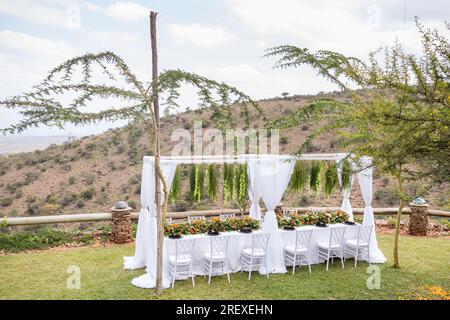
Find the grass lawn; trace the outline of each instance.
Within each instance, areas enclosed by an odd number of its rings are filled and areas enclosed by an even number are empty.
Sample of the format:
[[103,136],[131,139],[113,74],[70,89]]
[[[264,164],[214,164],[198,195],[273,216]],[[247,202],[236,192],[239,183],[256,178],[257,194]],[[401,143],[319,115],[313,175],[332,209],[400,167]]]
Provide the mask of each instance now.
[[[177,281],[174,290],[166,289],[160,299],[387,299],[408,298],[412,292],[418,292],[419,288],[426,285],[437,286],[450,291],[450,239],[444,238],[400,237],[400,255],[402,268],[398,270],[391,268],[393,235],[378,235],[379,246],[388,258],[387,262],[381,266],[381,289],[369,290],[366,285],[367,277],[367,263],[360,263],[357,269],[353,269],[353,260],[347,261],[344,271],[336,261],[327,273],[323,264],[313,266],[311,275],[303,267],[295,274],[271,275],[269,279],[254,273],[251,281],[247,281],[247,273],[237,273],[231,275],[231,284],[227,284],[226,277],[214,277],[210,287],[204,277],[196,277],[196,285],[194,289],[190,281]],[[130,282],[136,276],[143,274],[144,270],[122,270],[122,256],[132,255],[134,251],[134,244],[103,247],[88,247],[63,250],[51,250],[34,253],[23,253],[0,256],[0,299],[157,299],[153,290],[136,288]],[[66,288],[66,282],[69,275],[66,271],[69,265],[78,265],[81,270],[81,290],[71,290]]]

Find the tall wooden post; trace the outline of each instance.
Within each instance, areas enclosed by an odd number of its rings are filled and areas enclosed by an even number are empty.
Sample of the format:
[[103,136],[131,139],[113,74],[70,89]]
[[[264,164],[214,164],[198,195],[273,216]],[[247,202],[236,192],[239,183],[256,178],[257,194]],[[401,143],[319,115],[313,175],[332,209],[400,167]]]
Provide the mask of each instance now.
[[[163,269],[163,233],[161,203],[161,187],[160,178],[156,169],[155,171],[155,197],[157,221],[157,257],[156,280],[156,294],[160,296],[163,286],[163,281],[162,277]],[[150,15],[150,30],[151,40],[152,62],[152,81],[155,86],[158,73],[158,64],[156,28],[156,21],[158,13],[151,10]],[[159,163],[160,151],[160,140],[159,142],[160,128],[159,101],[156,89],[152,91],[155,93],[153,102],[155,122],[156,122],[155,134],[156,152],[154,155],[155,159],[155,164]]]

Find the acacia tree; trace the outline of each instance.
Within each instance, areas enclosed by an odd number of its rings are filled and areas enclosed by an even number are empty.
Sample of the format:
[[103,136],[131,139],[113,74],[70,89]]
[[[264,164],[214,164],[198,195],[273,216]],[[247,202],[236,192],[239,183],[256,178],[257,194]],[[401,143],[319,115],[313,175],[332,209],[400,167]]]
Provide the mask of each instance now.
[[[153,106],[156,95],[165,97],[164,105],[170,110],[178,108],[179,89],[184,85],[190,85],[197,89],[199,101],[198,110],[212,109],[212,118],[221,126],[233,124],[232,100],[241,106],[241,115],[249,122],[249,107],[255,108],[259,115],[263,115],[262,110],[245,94],[235,88],[224,83],[220,83],[195,74],[179,70],[164,71],[157,76],[156,81],[145,83],[138,79],[123,60],[111,51],[96,54],[87,54],[68,60],[50,71],[47,77],[29,92],[0,101],[0,106],[18,111],[22,118],[19,122],[8,127],[0,129],[3,134],[19,133],[31,127],[47,126],[62,128],[68,123],[79,125],[93,124],[102,121],[113,122],[126,119],[132,126],[142,122],[147,125],[151,139],[151,148],[155,157],[155,169],[162,183],[164,198],[162,212],[158,212],[158,228],[162,228],[168,205],[168,187],[161,170],[157,145],[157,124]],[[89,111],[93,102],[98,103],[105,102],[109,106],[100,110]],[[157,279],[157,295],[162,291],[162,279]],[[162,249],[164,232],[158,239],[158,247]],[[162,255],[158,258],[157,269],[162,270]]]
[[399,226],[405,199],[403,188],[404,180],[425,177],[438,183],[450,180],[450,130],[450,48],[448,40],[436,31],[424,28],[416,17],[416,25],[421,36],[423,52],[421,56],[407,54],[398,42],[391,48],[380,49],[369,54],[368,62],[331,51],[319,51],[312,54],[308,49],[291,46],[281,46],[268,49],[265,56],[269,57],[274,56],[280,57],[274,68],[294,68],[304,65],[311,66],[321,75],[339,86],[345,95],[344,99],[320,99],[301,107],[292,115],[280,118],[270,123],[270,126],[285,128],[296,127],[306,122],[321,122],[320,126],[313,130],[298,150],[299,155],[317,137],[327,133],[333,133],[341,137],[343,147],[358,157],[364,155],[373,155],[373,165],[394,177],[397,183],[399,205],[396,222],[396,230],[393,255],[395,267],[400,267],[398,249]]

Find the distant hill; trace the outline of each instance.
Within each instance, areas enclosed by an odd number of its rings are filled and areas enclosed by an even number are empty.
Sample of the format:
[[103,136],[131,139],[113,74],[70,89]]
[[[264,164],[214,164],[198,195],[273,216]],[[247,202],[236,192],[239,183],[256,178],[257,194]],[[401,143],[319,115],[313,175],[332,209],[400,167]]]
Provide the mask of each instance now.
[[[0,216],[14,216],[90,212],[107,212],[116,200],[127,200],[132,206],[139,207],[142,157],[150,154],[150,138],[144,126],[130,129],[130,134],[117,136],[117,130],[111,130],[100,135],[84,137],[63,145],[53,144],[44,150],[4,156],[0,156]],[[163,154],[169,155],[175,143],[170,141],[170,133],[177,128],[192,130],[196,112],[191,111],[163,118],[161,123],[162,137],[161,145]],[[309,100],[318,98],[318,96],[295,96],[259,101],[261,106],[270,118],[288,115]],[[412,197],[427,190],[426,198],[433,208],[449,209],[449,188],[425,187],[419,182],[412,182],[407,185],[407,191]],[[374,194],[373,206],[396,206],[395,191],[390,178],[379,176],[375,169]],[[319,205],[328,206],[338,206],[341,202],[341,195],[337,192],[330,197],[294,194],[287,196],[283,203],[299,206]],[[293,153],[312,129],[312,124],[306,124],[298,128],[281,133],[280,146],[280,153]],[[336,137],[329,135],[321,138],[313,144],[308,152],[343,152]],[[195,209],[200,210],[224,208],[220,200],[216,203],[206,200],[198,204],[193,203],[186,197],[175,206],[171,206],[171,210]],[[359,185],[355,183],[351,199],[353,206],[363,206]],[[252,112],[252,128],[262,128],[265,123]],[[236,109],[237,127],[244,127],[243,120]],[[212,121],[203,121],[204,129],[213,127]],[[340,96],[339,92],[320,96]],[[208,119],[208,112],[202,114],[203,119]],[[184,179],[185,189],[189,180]]]

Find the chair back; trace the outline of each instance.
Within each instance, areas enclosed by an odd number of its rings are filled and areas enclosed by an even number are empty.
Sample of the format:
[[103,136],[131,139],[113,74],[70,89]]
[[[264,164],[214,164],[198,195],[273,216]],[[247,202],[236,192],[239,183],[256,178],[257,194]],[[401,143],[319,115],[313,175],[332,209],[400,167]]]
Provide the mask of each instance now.
[[189,223],[193,223],[195,221],[203,221],[205,220],[205,216],[188,216],[188,221]]
[[173,220],[171,217],[167,217],[169,218],[165,218],[165,224],[168,225],[172,224]]
[[313,231],[314,230],[297,230],[296,232],[296,236],[295,249],[297,250],[298,248],[303,247],[307,248],[309,251],[311,239]]
[[373,225],[360,225],[362,226],[358,226],[358,231],[357,244],[365,243],[369,244],[374,227]]
[[190,259],[192,256],[193,249],[195,244],[195,239],[175,239],[175,252],[176,260],[181,259]]
[[252,254],[257,253],[266,252],[270,235],[269,233],[260,233],[256,234],[252,234]]
[[325,209],[323,208],[313,208],[311,212],[314,214],[317,214],[325,212]]
[[330,227],[330,237],[329,242],[331,248],[332,243],[333,244],[343,245],[346,228],[345,226],[340,226],[338,227]]
[[220,220],[223,221],[230,219],[235,218],[235,214],[220,214]]
[[228,235],[221,235],[217,236],[211,236],[210,239],[210,247],[211,253],[210,251],[211,257],[213,257],[223,255],[227,256],[229,237]]

